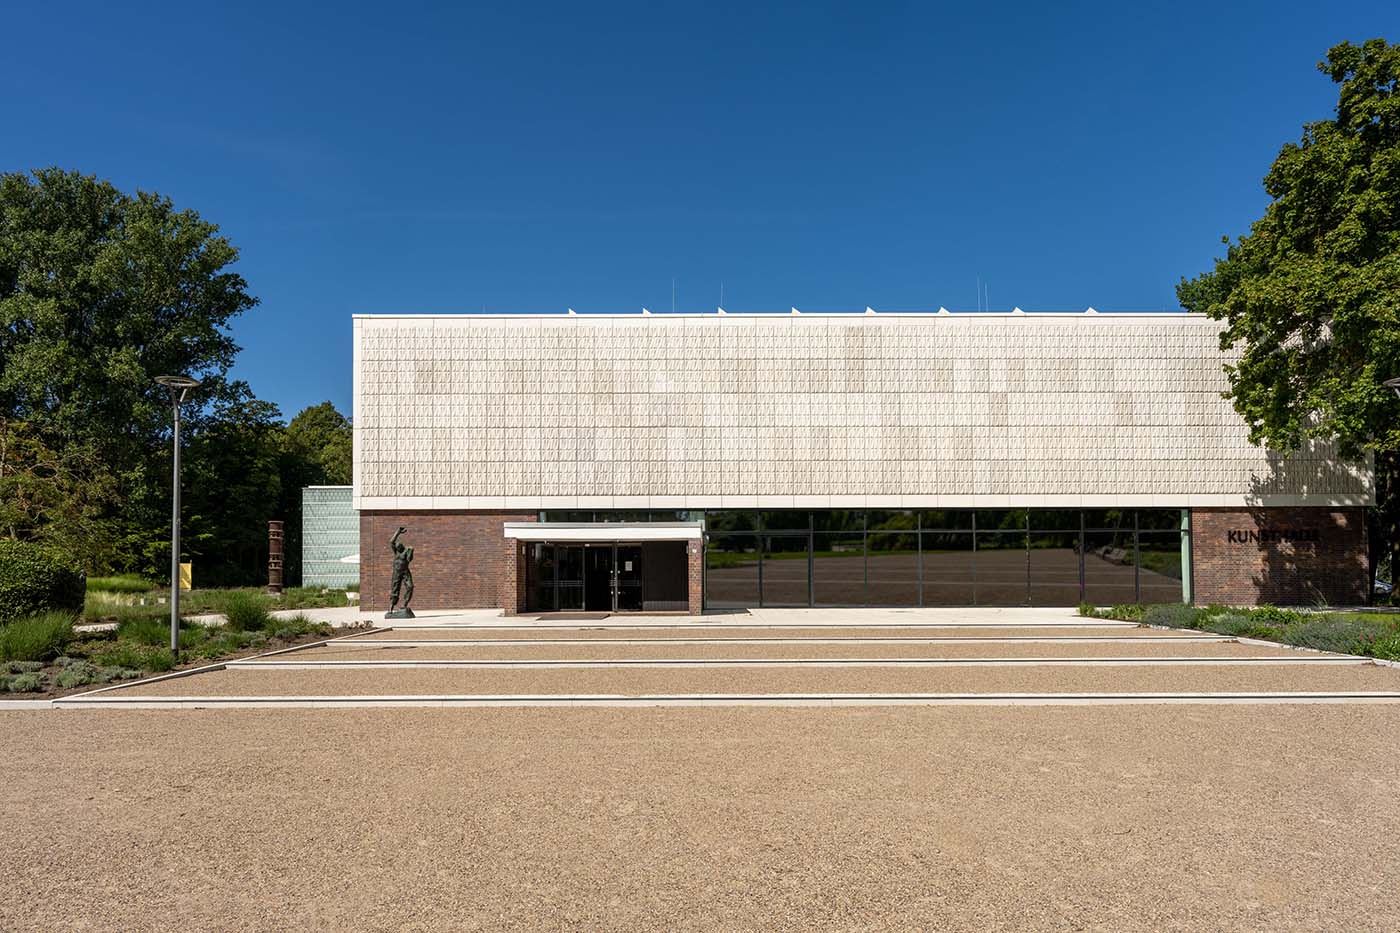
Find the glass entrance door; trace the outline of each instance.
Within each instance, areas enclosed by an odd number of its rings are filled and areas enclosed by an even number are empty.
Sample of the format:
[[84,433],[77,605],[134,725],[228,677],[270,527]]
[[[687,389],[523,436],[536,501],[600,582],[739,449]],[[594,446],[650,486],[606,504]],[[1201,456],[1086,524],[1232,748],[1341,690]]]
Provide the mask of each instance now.
[[556,582],[557,602],[555,608],[560,611],[581,610],[585,609],[585,556],[583,547],[576,545],[554,545],[556,553]]
[[[527,570],[527,610],[534,611],[638,612],[646,608],[643,569],[644,546],[639,544],[569,544],[537,543],[529,546]],[[646,585],[655,588],[655,580]],[[684,568],[682,555],[681,573]]]
[[643,610],[642,563],[642,547],[638,545],[619,544],[614,546],[613,577],[613,611],[622,612],[637,612]]

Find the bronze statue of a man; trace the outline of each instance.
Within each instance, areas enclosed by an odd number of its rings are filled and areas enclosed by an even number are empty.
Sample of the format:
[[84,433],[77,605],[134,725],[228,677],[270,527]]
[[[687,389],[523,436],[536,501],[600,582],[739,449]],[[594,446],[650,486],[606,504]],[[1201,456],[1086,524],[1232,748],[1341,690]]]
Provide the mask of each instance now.
[[402,592],[403,598],[402,617],[413,617],[409,606],[414,589],[410,566],[414,553],[413,547],[402,544],[399,539],[407,530],[405,526],[400,526],[391,540],[390,544],[393,555],[390,602],[390,613],[394,614]]

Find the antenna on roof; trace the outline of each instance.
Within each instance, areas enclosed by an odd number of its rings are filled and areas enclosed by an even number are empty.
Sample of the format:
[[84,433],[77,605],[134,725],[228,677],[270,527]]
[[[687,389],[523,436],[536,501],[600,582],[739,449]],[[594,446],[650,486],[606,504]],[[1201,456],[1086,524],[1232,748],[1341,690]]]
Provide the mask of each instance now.
[[722,315],[726,315],[728,312],[722,307],[717,307],[717,314]]

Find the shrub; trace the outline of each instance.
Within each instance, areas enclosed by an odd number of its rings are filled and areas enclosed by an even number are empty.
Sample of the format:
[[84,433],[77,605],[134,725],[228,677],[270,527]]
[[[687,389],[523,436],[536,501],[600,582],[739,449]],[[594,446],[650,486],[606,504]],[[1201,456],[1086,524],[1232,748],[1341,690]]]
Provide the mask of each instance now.
[[191,651],[193,655],[207,659],[214,659],[241,651],[251,647],[260,647],[268,642],[268,634],[261,632],[241,632],[224,630],[214,634],[203,644]]
[[1236,612],[1227,612],[1208,617],[1201,623],[1200,628],[1205,631],[1232,637],[1244,637],[1275,641],[1282,641],[1285,633],[1280,629],[1254,621],[1250,616]]
[[1276,627],[1282,627],[1308,621],[1316,616],[1283,609],[1273,606],[1261,606],[1248,611],[1249,618],[1256,623]]
[[1138,604],[1120,604],[1111,608],[1105,615],[1110,618],[1128,621],[1137,621],[1141,620],[1147,608]]
[[59,687],[70,688],[84,686],[92,683],[97,679],[98,669],[95,665],[84,661],[77,661],[68,665],[57,675],[56,682]]
[[87,578],[86,585],[86,592],[97,592],[126,594],[147,593],[158,587],[136,575],[123,575],[119,576]]
[[0,627],[0,660],[11,661],[44,661],[57,656],[73,636],[72,629],[74,617],[70,611],[51,611],[45,613],[15,620]]
[[[168,616],[160,619],[136,618],[128,619],[118,624],[117,639],[155,647],[169,646],[170,637],[169,621]],[[182,619],[180,626],[180,644],[182,649],[192,647],[201,643],[209,637],[208,627]]]
[[157,646],[169,645],[170,636],[169,619],[135,617],[118,622],[117,639],[135,642],[142,645]]
[[159,603],[141,604],[115,601],[101,593],[90,593],[85,601],[83,612],[84,621],[93,623],[104,622],[115,622],[119,624],[132,619],[165,620],[168,624],[169,612],[168,605]]
[[44,686],[44,681],[40,674],[31,672],[19,674],[9,678],[7,688],[11,693],[40,692]]
[[350,605],[345,588],[307,587],[294,587],[285,590],[279,602],[282,607],[292,609],[342,607]]
[[152,672],[163,672],[173,669],[174,662],[168,648],[146,646],[127,641],[119,641],[93,652],[91,662],[101,666]]
[[224,601],[223,612],[227,621],[227,628],[236,632],[262,631],[271,620],[265,599],[252,593],[236,590],[228,593]]
[[270,621],[266,632],[271,638],[291,639],[313,634],[320,635],[326,635],[330,633],[332,627],[328,624],[314,621],[300,613],[292,617],[283,619],[274,618]]
[[1204,616],[1199,609],[1183,604],[1163,604],[1150,606],[1141,614],[1141,620],[1144,624],[1177,628],[1197,628],[1198,620]]
[[1361,620],[1349,619],[1342,616],[1330,615],[1312,618],[1289,627],[1287,634],[1289,644],[1325,651],[1353,654],[1360,653],[1362,649],[1379,631],[1374,623]]
[[82,609],[85,591],[85,577],[69,557],[55,550],[26,542],[0,540],[0,624],[52,610],[67,610],[75,614]]
[[1363,637],[1357,647],[1358,653],[1384,660],[1400,661],[1400,629],[1393,629],[1389,632],[1382,630]]
[[0,666],[0,670],[10,674],[18,674],[36,672],[42,670],[44,663],[39,661],[16,661],[9,661]]

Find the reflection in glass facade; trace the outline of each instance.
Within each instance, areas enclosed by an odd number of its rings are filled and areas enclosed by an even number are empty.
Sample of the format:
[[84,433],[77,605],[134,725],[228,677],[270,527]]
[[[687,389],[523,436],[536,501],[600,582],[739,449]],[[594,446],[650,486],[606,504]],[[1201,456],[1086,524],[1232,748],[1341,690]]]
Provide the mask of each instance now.
[[1133,510],[978,509],[925,511],[851,510],[716,511],[703,513],[707,531],[705,589],[707,608],[766,606],[1073,606],[1084,600],[1096,604],[1177,602],[1189,599],[1183,573],[1186,539],[1181,509]]
[[1082,601],[1103,605],[1189,601],[1188,533],[1181,509],[1013,509],[881,510],[838,509],[834,510],[625,511],[547,511],[540,520],[558,522],[654,521],[705,521],[705,605],[708,609],[798,606],[1073,606]]

